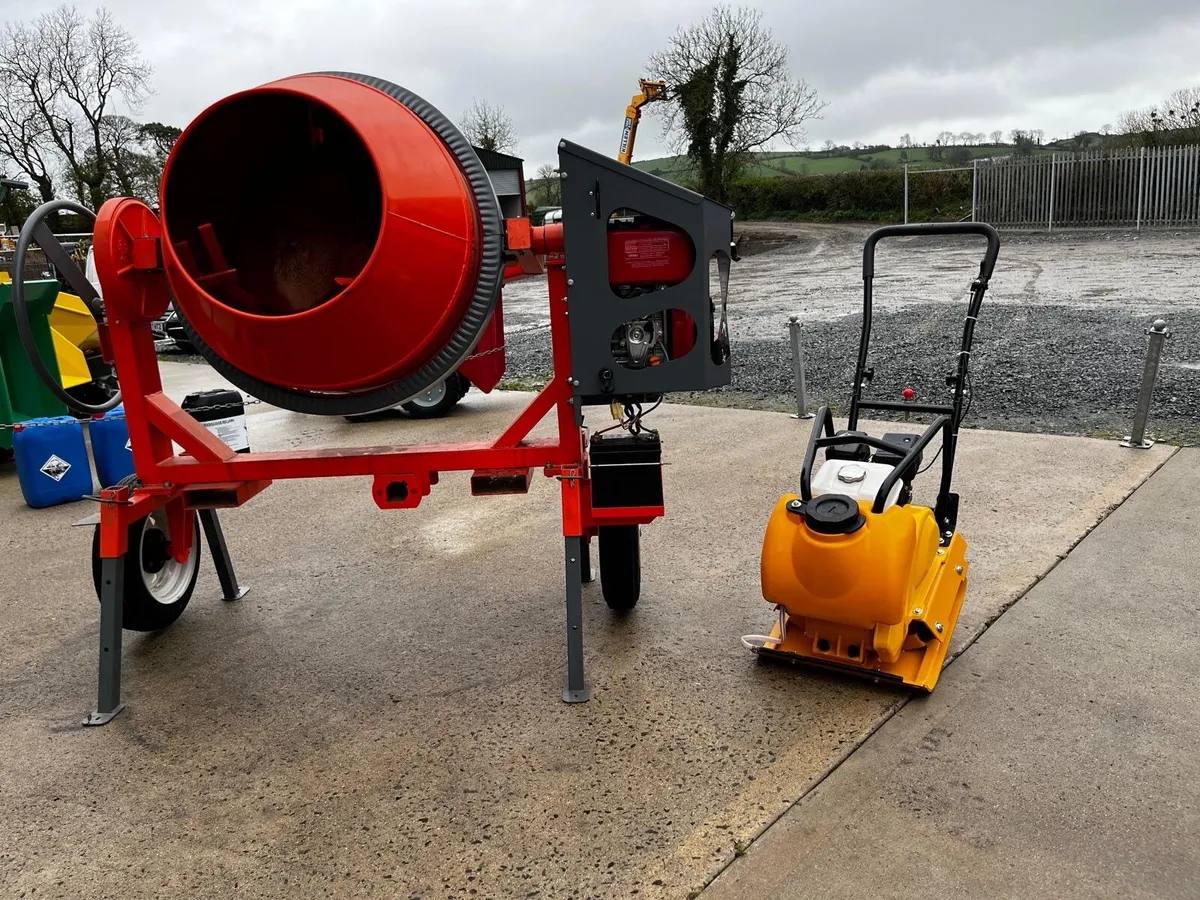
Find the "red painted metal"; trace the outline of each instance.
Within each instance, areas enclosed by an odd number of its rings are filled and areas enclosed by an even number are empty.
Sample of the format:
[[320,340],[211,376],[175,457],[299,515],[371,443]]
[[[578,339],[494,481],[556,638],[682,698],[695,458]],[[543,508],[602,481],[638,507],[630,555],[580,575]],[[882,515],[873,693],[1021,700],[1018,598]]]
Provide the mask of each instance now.
[[608,271],[610,283],[615,285],[678,284],[687,278],[695,265],[695,252],[690,239],[682,230],[667,228],[617,228],[608,231]]
[[647,524],[664,515],[664,506],[630,507],[591,507],[589,513],[591,520],[598,525],[623,524]]
[[[531,229],[533,249],[549,254],[548,285],[554,377],[498,440],[444,445],[388,446],[235,453],[164,394],[149,323],[166,309],[167,273],[134,263],[158,258],[144,249],[159,238],[157,219],[137,200],[112,200],[100,210],[95,235],[96,257],[110,318],[109,339],[121,383],[139,487],[105,489],[101,506],[101,556],[110,557],[125,553],[129,524],[166,505],[174,534],[188,535],[171,548],[176,554],[186,551],[194,509],[215,505],[225,507],[243,504],[277,479],[371,475],[374,499],[382,508],[411,508],[427,495],[442,471],[539,469],[560,481],[564,535],[595,535],[599,520],[591,508],[586,433],[577,423],[566,303],[567,285],[561,257],[562,226]],[[601,513],[604,524],[644,524],[663,512],[660,508],[632,508]],[[529,433],[553,409],[556,436],[530,439]],[[404,497],[393,487],[398,481],[407,485]],[[184,449],[176,456],[173,443]]]
[[691,351],[695,345],[698,330],[694,319],[690,314],[682,310],[669,310],[670,336],[669,351],[673,359],[681,358]]
[[506,367],[503,321],[502,301],[497,301],[496,307],[473,352],[457,370],[484,393],[488,393],[498,385],[504,374]]
[[161,207],[164,225],[163,263],[181,311],[206,343],[231,365],[265,382],[311,391],[363,390],[385,386],[416,371],[440,351],[458,326],[475,289],[480,259],[481,223],[467,179],[441,139],[401,102],[364,83],[333,75],[304,75],[284,79],[223,99],[206,110],[181,134],[164,169]]

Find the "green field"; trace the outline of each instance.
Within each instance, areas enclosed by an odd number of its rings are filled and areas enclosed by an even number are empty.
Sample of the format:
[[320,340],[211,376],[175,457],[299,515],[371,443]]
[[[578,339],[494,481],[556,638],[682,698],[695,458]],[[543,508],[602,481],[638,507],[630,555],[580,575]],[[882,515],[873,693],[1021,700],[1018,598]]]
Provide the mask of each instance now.
[[[965,150],[971,159],[1010,155],[1014,151],[1011,144],[940,148],[916,147],[905,150],[897,148],[858,151],[764,152],[754,154],[754,159],[745,174],[755,176],[790,175],[818,175],[842,173],[875,168],[898,168],[907,163],[925,168],[937,168],[953,166],[947,159],[956,150]],[[633,161],[636,167],[673,180],[686,176],[690,167],[686,157],[678,156]],[[1037,147],[1033,155],[1047,155],[1052,152],[1051,147]],[[930,149],[941,150],[942,160],[935,160],[930,157]]]

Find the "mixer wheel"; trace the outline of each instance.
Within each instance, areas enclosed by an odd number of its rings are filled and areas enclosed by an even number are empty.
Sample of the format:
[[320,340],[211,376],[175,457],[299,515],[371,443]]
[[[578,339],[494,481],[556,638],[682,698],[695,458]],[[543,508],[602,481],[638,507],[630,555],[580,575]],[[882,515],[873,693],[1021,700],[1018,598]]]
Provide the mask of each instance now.
[[[123,628],[132,631],[156,631],[171,625],[182,613],[191,598],[197,580],[201,550],[199,516],[193,517],[194,532],[190,556],[183,562],[176,561],[169,553],[169,529],[165,507],[129,525],[127,551],[124,558],[123,603]],[[92,565],[94,585],[99,599],[101,584],[100,526],[94,532],[92,551]]]
[[598,533],[600,578],[603,597],[610,610],[618,612],[627,612],[633,609],[639,600],[641,576],[640,557],[640,529],[638,525],[600,526]]
[[419,419],[439,418],[448,414],[469,390],[470,382],[463,376],[457,372],[403,404],[402,408],[410,417]]

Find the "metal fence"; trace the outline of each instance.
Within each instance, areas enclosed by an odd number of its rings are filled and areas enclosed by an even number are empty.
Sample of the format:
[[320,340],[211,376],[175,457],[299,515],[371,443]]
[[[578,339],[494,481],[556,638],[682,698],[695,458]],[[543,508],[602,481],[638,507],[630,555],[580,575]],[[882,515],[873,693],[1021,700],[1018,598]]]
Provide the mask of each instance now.
[[1118,226],[1137,228],[1167,226],[1200,226],[1200,145],[1065,153],[1034,159],[976,160],[974,218],[997,226],[1053,229],[1059,227]]

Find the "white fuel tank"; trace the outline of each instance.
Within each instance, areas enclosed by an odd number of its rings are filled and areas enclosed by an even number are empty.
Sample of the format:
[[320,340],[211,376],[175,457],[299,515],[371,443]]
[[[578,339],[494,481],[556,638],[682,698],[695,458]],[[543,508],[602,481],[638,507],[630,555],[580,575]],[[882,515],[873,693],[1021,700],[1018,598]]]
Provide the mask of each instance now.
[[[812,478],[811,488],[813,497],[825,494],[841,494],[872,503],[884,481],[894,470],[893,466],[881,463],[840,460],[826,460]],[[902,487],[902,482],[898,479],[889,492],[884,510],[896,504]]]

